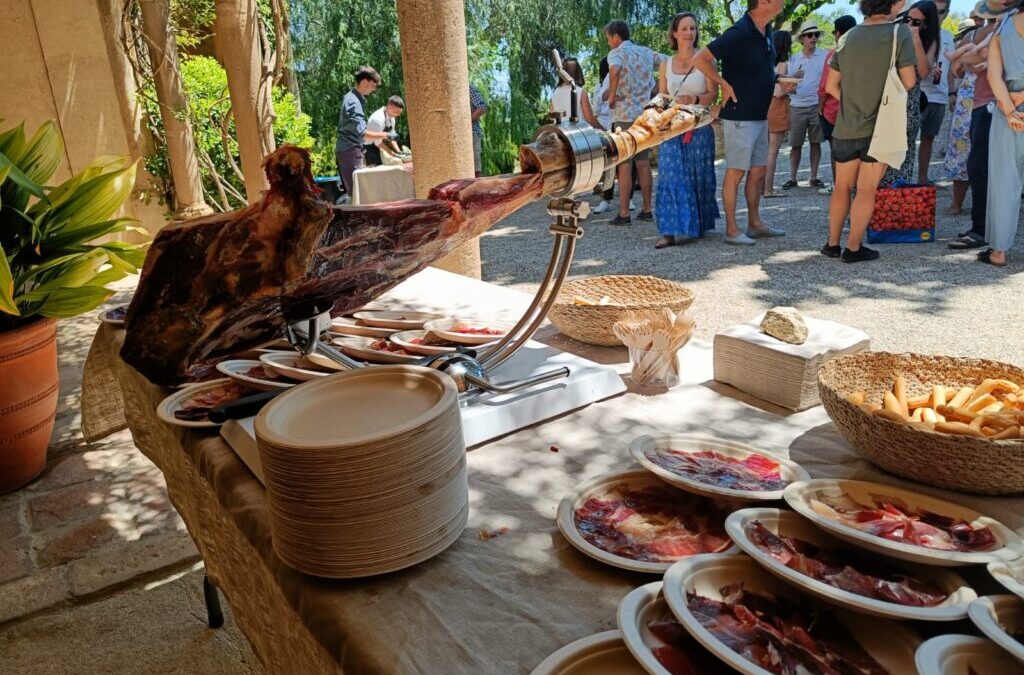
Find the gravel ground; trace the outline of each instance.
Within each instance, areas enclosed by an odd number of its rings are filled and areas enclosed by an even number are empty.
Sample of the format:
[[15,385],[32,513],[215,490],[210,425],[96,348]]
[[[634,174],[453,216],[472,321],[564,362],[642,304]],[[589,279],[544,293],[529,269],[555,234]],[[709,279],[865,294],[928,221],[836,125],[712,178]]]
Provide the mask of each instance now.
[[[952,198],[949,184],[939,184],[937,242],[880,246],[881,260],[848,266],[817,253],[826,238],[828,198],[807,187],[808,173],[805,167],[799,176],[800,187],[786,192],[785,198],[762,201],[762,215],[766,223],[786,229],[787,237],[760,241],[754,247],[734,247],[723,244],[724,214],[714,231],[700,241],[655,251],[656,224],[634,221],[631,227],[608,226],[615,209],[583,222],[587,234],[579,240],[570,278],[609,274],[648,274],[685,283],[696,292],[695,312],[699,325],[697,337],[707,339],[729,326],[752,319],[760,311],[773,306],[791,305],[807,314],[862,328],[871,336],[874,349],[994,358],[1024,365],[1024,343],[1016,327],[1024,316],[1024,257],[1020,238],[1005,268],[994,268],[976,261],[976,251],[954,252],[945,244],[970,225],[968,216],[950,217],[941,214]],[[540,201],[502,221],[482,238],[483,273],[486,280],[531,291],[541,279],[550,251],[549,217]],[[776,184],[782,185],[789,158],[780,155]],[[822,179],[830,177],[826,156],[822,161]],[[932,177],[940,175],[939,164],[933,164]],[[741,228],[745,222],[745,206],[739,215]],[[720,161],[717,167],[720,183],[724,167]],[[590,196],[592,207],[599,199]]]

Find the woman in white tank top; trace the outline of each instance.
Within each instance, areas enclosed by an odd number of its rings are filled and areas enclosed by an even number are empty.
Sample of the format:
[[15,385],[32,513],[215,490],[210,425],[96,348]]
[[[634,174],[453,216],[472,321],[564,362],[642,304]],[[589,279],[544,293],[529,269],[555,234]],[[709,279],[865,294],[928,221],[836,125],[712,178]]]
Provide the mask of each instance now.
[[[563,59],[563,68],[574,80],[576,84],[575,94],[577,105],[577,113],[580,119],[597,129],[603,129],[593,112],[590,102],[590,97],[583,86],[585,82],[582,70],[577,60],[573,58]],[[554,89],[548,111],[560,113],[563,122],[569,119],[571,112],[571,93],[572,89],[569,84],[561,83]]]
[[[659,171],[655,207],[655,213],[660,237],[655,246],[660,249],[686,239],[698,238],[715,227],[715,221],[719,216],[716,198],[715,155],[715,138],[713,128],[707,126],[659,145]],[[693,66],[699,35],[696,17],[692,13],[684,12],[674,16],[669,33],[669,44],[676,52],[672,59],[663,60],[660,66],[659,93],[685,105],[712,105],[718,97],[717,85],[707,82],[703,74]]]

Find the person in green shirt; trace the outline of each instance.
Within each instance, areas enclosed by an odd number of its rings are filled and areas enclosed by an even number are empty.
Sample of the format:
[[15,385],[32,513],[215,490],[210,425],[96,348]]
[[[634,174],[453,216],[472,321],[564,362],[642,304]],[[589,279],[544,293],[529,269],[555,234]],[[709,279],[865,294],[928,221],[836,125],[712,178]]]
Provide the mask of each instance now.
[[[840,108],[833,134],[832,150],[836,165],[835,186],[830,200],[828,242],[821,250],[824,255],[851,263],[877,259],[879,253],[861,244],[873,211],[877,188],[886,168],[885,164],[877,161],[868,154],[876,119],[889,69],[894,37],[893,19],[903,8],[905,0],[861,0],[858,7],[865,18],[863,23],[842,36],[832,60],[826,86],[826,92],[840,101]],[[901,82],[909,92],[916,84],[916,54],[911,28],[901,23],[896,30],[896,64]],[[839,245],[846,216],[850,216],[850,230],[845,251]],[[851,193],[856,187],[856,198],[851,201]]]

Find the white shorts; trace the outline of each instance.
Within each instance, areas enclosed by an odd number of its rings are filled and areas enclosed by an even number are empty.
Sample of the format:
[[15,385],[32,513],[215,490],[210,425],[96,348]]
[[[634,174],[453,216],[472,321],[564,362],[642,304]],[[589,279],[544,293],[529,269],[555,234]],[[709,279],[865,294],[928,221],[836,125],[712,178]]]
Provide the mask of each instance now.
[[748,171],[753,167],[762,167],[767,165],[769,136],[767,120],[755,121],[744,121],[722,120],[723,127],[726,164],[726,168]]

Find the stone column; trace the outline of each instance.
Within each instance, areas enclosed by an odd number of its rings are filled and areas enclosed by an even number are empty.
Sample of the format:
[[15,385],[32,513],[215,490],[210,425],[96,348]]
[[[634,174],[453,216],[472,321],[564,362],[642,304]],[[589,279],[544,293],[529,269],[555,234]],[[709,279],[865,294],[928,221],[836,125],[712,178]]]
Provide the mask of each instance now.
[[255,0],[215,0],[215,44],[217,55],[227,74],[232,112],[234,117],[247,199],[251,203],[259,199],[262,190],[268,187],[261,165],[264,157],[276,148],[271,127],[274,116],[269,84],[262,76],[264,66],[258,12]]
[[[413,151],[415,192],[418,198],[425,198],[431,187],[448,180],[474,177],[474,169],[469,102],[466,33],[463,0],[397,0],[397,6],[405,86],[405,97]],[[479,240],[472,240],[436,263],[439,268],[477,278],[481,276]]]
[[157,97],[166,138],[170,170],[175,193],[175,219],[186,219],[210,213],[212,209],[205,202],[192,125],[186,115],[187,103],[182,86],[176,42],[169,20],[169,0],[139,0],[142,15],[143,27],[152,66]]

